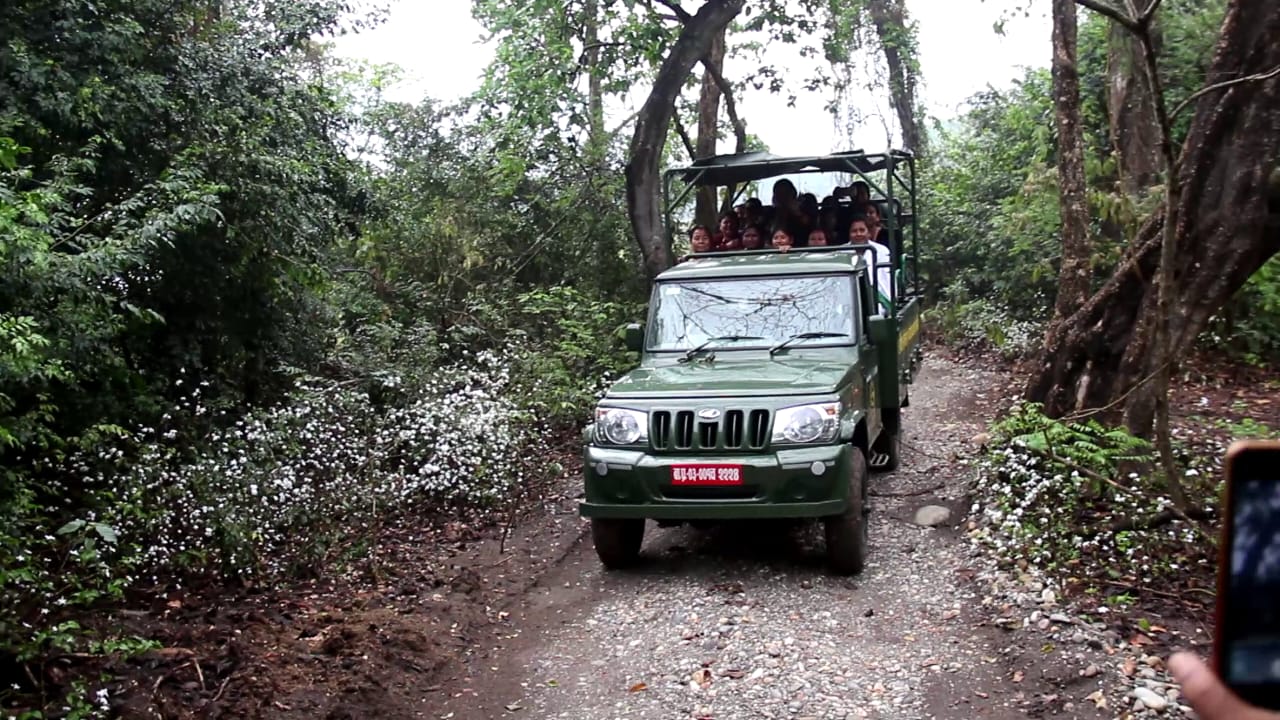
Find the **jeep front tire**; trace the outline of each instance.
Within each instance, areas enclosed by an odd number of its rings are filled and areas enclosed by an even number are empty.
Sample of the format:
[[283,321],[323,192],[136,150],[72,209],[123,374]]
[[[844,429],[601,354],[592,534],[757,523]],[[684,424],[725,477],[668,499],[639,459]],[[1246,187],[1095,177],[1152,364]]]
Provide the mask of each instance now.
[[645,530],[645,520],[628,518],[591,518],[591,532],[594,546],[599,559],[607,569],[620,569],[633,566],[638,559]]
[[835,575],[849,575],[859,573],[864,567],[867,552],[869,528],[865,513],[867,470],[866,459],[861,448],[851,447],[852,455],[848,506],[843,514],[824,518],[827,560],[828,569]]

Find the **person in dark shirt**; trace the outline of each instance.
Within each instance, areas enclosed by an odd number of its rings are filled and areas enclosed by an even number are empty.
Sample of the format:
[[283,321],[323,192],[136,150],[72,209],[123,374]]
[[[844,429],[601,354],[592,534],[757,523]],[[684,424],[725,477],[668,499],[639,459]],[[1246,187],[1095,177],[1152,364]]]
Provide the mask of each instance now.
[[863,216],[866,220],[872,238],[878,243],[887,247],[892,247],[887,229],[883,225],[879,207],[877,203],[873,202],[865,202],[861,207]]

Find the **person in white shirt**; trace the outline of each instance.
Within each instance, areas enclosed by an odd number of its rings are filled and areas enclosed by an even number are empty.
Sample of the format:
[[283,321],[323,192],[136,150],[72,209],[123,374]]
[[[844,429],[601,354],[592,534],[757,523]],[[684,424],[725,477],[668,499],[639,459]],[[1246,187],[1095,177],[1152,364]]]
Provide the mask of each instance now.
[[849,230],[849,240],[851,244],[858,245],[862,244],[869,245],[871,249],[863,251],[863,256],[869,267],[874,267],[875,291],[885,314],[893,314],[892,258],[888,247],[871,239],[870,229],[865,217],[853,217]]

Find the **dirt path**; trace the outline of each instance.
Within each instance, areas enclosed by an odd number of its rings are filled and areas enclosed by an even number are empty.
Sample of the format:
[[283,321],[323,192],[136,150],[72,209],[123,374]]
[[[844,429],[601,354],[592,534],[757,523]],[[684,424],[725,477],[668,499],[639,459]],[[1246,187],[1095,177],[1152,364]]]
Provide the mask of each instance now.
[[[1029,673],[1021,669],[1038,660],[1011,644],[1011,634],[988,622],[992,600],[982,595],[980,554],[953,527],[967,511],[965,457],[973,454],[971,438],[981,432],[1002,378],[930,357],[915,388],[906,418],[903,467],[894,474],[873,476],[872,549],[866,570],[852,579],[827,576],[822,565],[822,544],[816,524],[796,530],[753,523],[707,531],[648,528],[642,568],[624,573],[603,572],[587,540],[581,539],[476,647],[461,670],[439,692],[431,716],[461,720],[477,718],[816,718],[1027,717],[1051,693],[1054,675],[1069,676],[1075,671]],[[951,520],[938,527],[921,527],[912,520],[924,504],[950,508]],[[1093,717],[1092,709],[1068,705],[1072,717]]]

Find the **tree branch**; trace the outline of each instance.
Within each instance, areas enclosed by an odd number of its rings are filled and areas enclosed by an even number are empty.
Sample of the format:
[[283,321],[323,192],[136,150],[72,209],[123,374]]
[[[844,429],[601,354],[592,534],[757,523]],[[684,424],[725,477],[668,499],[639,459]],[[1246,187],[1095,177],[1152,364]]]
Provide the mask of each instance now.
[[1109,18],[1133,32],[1138,33],[1142,28],[1136,20],[1115,7],[1101,0],[1074,0],[1077,4],[1092,10]]
[[734,130],[736,142],[736,152],[740,153],[745,152],[747,140],[745,126],[738,114],[735,100],[731,85],[726,80],[717,66],[705,55],[701,62],[721,92],[725,103],[726,111]]
[[1150,0],[1150,4],[1137,18],[1139,25],[1145,28],[1149,26],[1162,3],[1162,0]]
[[1264,81],[1280,75],[1280,65],[1268,71],[1209,85],[1197,91],[1177,105],[1170,113],[1170,118],[1176,117],[1196,100],[1205,95],[1239,84]]
[[692,18],[691,14],[680,6],[678,3],[671,0],[655,0],[660,4],[671,10],[681,22],[686,22]]
[[672,117],[674,126],[677,133],[681,139],[690,157],[691,161],[696,159],[696,147],[690,135],[680,119],[678,113],[674,113]]

